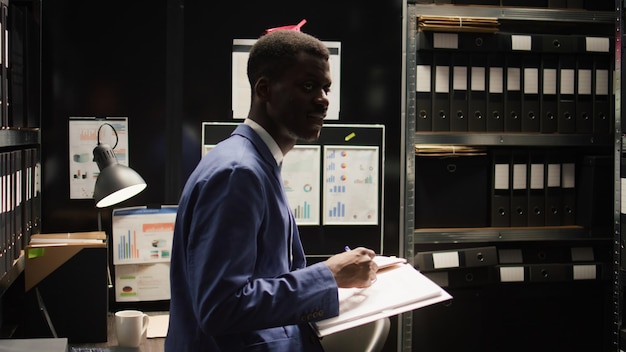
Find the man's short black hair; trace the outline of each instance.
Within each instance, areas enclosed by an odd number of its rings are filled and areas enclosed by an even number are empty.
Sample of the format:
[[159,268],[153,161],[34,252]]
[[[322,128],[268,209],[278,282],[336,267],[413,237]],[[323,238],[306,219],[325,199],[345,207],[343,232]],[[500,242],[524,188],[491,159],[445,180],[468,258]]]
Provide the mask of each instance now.
[[327,60],[330,55],[328,48],[318,39],[311,35],[299,31],[291,30],[277,30],[264,35],[254,44],[250,52],[247,67],[247,76],[252,88],[260,76],[266,76],[272,79],[280,78],[281,74],[295,62],[298,53],[303,52]]

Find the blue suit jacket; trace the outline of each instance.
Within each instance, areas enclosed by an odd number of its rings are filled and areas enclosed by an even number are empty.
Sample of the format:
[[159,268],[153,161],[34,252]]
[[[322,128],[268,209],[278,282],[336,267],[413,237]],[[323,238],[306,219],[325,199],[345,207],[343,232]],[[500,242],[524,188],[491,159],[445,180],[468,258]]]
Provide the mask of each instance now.
[[171,296],[169,330],[164,349],[169,352],[200,351],[316,351],[322,350],[308,323],[338,315],[337,285],[330,271],[322,262],[307,267],[297,227],[284,193],[279,169],[269,149],[257,134],[248,125],[240,124],[230,137],[213,148],[200,162],[185,185],[179,204],[174,233],[171,262]]

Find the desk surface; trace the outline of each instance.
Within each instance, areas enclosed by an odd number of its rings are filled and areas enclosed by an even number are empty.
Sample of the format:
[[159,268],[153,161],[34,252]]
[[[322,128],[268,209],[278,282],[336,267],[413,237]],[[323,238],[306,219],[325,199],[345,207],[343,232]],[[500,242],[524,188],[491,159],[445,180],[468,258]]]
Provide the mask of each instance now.
[[[165,338],[156,338],[144,339],[139,347],[140,348],[119,347],[117,343],[117,339],[115,331],[115,319],[113,313],[109,313],[107,319],[107,329],[108,341],[100,343],[84,343],[74,344],[76,343],[69,344],[69,352],[105,352],[109,351],[122,352],[164,352],[164,346]],[[163,314],[168,312],[146,312],[146,314],[151,315]]]

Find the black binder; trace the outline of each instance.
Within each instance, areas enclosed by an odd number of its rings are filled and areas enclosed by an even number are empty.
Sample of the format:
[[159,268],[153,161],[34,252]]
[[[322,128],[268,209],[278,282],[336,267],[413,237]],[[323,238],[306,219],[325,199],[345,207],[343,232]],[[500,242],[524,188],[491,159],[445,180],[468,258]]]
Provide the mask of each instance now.
[[509,53],[506,58],[505,85],[505,89],[504,128],[506,132],[521,132],[521,113],[522,109],[521,104],[521,75],[522,65],[521,58],[519,53]]
[[561,55],[560,58],[559,71],[558,75],[559,81],[558,90],[559,100],[558,111],[559,109],[558,120],[558,133],[574,133],[576,129],[576,110],[575,91],[576,69],[576,58],[571,55]]
[[545,264],[529,265],[529,277],[531,282],[556,282],[567,281],[571,280],[571,264],[549,263],[551,264]]
[[585,54],[579,54],[578,56],[577,78],[576,87],[576,133],[588,134],[593,132],[593,102],[592,98],[593,88],[592,90],[593,59],[591,55]]
[[[417,269],[423,272],[426,272],[445,269],[446,270],[454,268],[477,267],[492,266],[498,264],[498,258],[496,246],[488,246],[486,247],[477,247],[458,249],[454,249],[434,251],[421,251],[415,255],[415,265]],[[444,267],[438,266],[437,259],[438,254],[445,257],[455,258],[458,262],[453,266],[446,266]],[[454,260],[448,262],[453,264]]]
[[13,226],[14,230],[13,241],[13,254],[12,252],[13,259],[18,259],[21,253],[23,240],[23,214],[24,208],[23,204],[24,194],[24,183],[23,177],[24,173],[23,166],[23,150],[13,150],[13,170],[14,168],[13,177],[14,188],[13,201]]
[[492,173],[491,184],[492,193],[491,204],[491,226],[498,227],[506,227],[510,226],[510,221],[511,217],[510,212],[510,152],[506,150],[497,150],[492,152],[492,165],[491,169]]
[[483,33],[463,32],[459,32],[459,38],[458,43],[459,47],[458,49],[463,51],[480,52],[491,52],[499,50],[500,46],[500,41],[497,34],[493,33]]
[[486,120],[486,130],[492,132],[500,132],[504,131],[504,79],[505,61],[502,54],[488,54],[488,72],[487,97]]
[[541,52],[549,53],[566,54],[570,54],[579,52],[579,37],[575,36],[561,35],[556,35],[548,34],[536,37],[541,44]]
[[434,63],[435,67],[434,72],[434,78],[433,121],[432,127],[433,131],[450,131],[450,81],[451,83],[450,57],[448,53],[434,53]]
[[542,62],[542,68],[540,78],[540,87],[541,85],[540,100],[541,113],[540,120],[540,131],[543,133],[553,133],[557,132],[557,118],[558,110],[557,89],[558,57],[555,55],[548,55],[543,55]]
[[484,132],[486,129],[486,73],[486,54],[472,53],[470,57],[470,69],[469,106],[468,110],[469,114],[468,130],[474,132]]
[[528,152],[516,150],[512,152],[510,169],[511,179],[511,218],[510,220],[511,226],[521,227],[528,226]]
[[469,59],[466,53],[455,53],[452,56],[452,76],[450,116],[450,131],[461,132],[466,132],[468,129],[468,73]]
[[0,274],[4,274],[11,265],[8,261],[6,252],[8,243],[7,238],[7,234],[9,230],[8,223],[8,211],[7,213],[8,206],[7,202],[8,196],[8,191],[6,188],[4,183],[7,178],[9,173],[8,164],[8,156],[9,152],[0,152],[0,176],[3,183],[0,188],[1,195],[0,200],[2,203],[0,207]]
[[594,56],[594,75],[593,98],[593,133],[597,135],[605,135],[610,134],[612,129],[611,124],[613,113],[611,108],[613,99],[611,80],[611,57],[607,55],[598,54]]
[[433,79],[432,52],[428,51],[418,51],[416,57],[417,57],[416,78],[416,131],[432,131],[432,103]]
[[574,157],[563,157],[561,168],[561,175],[562,205],[562,225],[572,225],[576,224],[576,161]]
[[543,149],[529,151],[529,161],[528,204],[528,226],[545,226],[545,191],[544,187],[545,183],[545,164],[544,151]]
[[545,188],[546,194],[545,198],[546,202],[545,209],[546,216],[545,221],[545,225],[550,226],[557,226],[561,225],[562,200],[561,199],[561,158],[559,152],[555,151],[548,151],[546,154],[546,167],[545,182],[546,180]]
[[524,56],[524,66],[522,76],[522,88],[523,86],[522,103],[521,128],[523,132],[540,132],[540,126],[539,93],[539,79],[540,57],[536,54],[529,54]]
[[[577,195],[578,210],[576,215],[577,219],[576,224],[585,227],[591,234],[597,234],[601,236],[611,232],[613,221],[613,198],[604,196],[613,192],[613,160],[611,155],[589,155],[582,158],[582,164],[580,168]],[[626,160],[620,157],[620,166],[621,178],[626,178]]]

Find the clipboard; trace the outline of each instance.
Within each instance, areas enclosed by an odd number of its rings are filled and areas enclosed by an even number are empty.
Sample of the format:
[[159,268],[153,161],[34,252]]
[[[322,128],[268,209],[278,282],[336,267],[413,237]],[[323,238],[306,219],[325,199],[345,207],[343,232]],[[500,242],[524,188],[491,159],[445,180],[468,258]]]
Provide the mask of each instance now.
[[399,264],[379,271],[376,282],[369,287],[361,289],[355,288],[339,288],[339,303],[340,311],[338,316],[313,323],[311,325],[318,336],[321,337],[387,317],[410,311],[451,299],[452,296],[409,264]]

